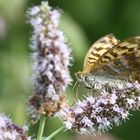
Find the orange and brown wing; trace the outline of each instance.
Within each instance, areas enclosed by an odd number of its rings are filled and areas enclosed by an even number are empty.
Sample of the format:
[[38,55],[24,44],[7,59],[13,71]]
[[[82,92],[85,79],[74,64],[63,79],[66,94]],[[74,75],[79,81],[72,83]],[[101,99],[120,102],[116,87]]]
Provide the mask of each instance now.
[[117,44],[118,44],[119,41],[117,40],[113,34],[109,34],[105,36],[95,42],[88,51],[85,57],[83,68],[83,72],[81,73],[86,74],[87,74],[91,72],[92,71],[96,68],[97,62],[103,54],[109,50]]

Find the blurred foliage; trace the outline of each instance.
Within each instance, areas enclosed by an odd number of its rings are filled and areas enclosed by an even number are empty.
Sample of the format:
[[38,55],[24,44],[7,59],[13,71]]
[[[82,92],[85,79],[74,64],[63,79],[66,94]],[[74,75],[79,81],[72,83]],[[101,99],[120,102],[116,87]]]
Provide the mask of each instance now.
[[[30,50],[28,47],[32,29],[29,25],[26,24],[26,12],[27,8],[31,6],[40,4],[40,0],[0,0],[0,61],[1,59],[0,68],[0,112],[4,112],[12,117],[15,122],[21,125],[25,124],[27,116],[26,114],[27,106],[27,100],[31,93],[31,87],[29,86],[30,68]],[[93,42],[99,38],[109,33],[113,33],[120,39],[124,39],[129,36],[140,35],[140,0],[131,1],[133,0],[86,0],[50,0],[50,5],[56,8],[64,9],[61,26],[67,36],[73,51],[74,60],[74,64],[71,70],[73,78],[74,77],[74,73],[82,68],[84,57],[86,52]],[[132,112],[133,116],[131,116],[129,120],[121,126],[113,128],[114,129],[109,132],[122,140],[126,140],[139,139],[140,135],[139,131],[140,127],[140,112]],[[56,129],[61,126],[61,122],[56,117],[51,119],[47,119],[46,126],[46,130],[45,134],[47,135]],[[70,132],[66,132],[60,134],[53,139],[58,140],[63,139],[70,140],[74,139],[74,133]],[[34,135],[34,133],[38,128],[38,124],[34,124],[31,128],[30,134]],[[71,98],[75,95],[73,92],[69,90],[68,97]]]

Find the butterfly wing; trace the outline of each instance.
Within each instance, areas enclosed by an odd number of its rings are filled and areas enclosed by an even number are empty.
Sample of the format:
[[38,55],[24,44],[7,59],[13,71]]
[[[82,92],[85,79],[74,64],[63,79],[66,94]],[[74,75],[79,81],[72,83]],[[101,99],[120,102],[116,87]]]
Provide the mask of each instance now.
[[109,34],[105,36],[96,41],[91,47],[87,53],[85,57],[83,69],[83,73],[82,71],[83,74],[90,73],[93,69],[94,68],[96,67],[97,62],[102,55],[109,50],[115,45],[118,44],[119,41],[117,40],[113,34]]
[[[119,43],[109,50],[102,55],[96,64],[97,65],[96,70],[94,69],[92,70],[94,74],[97,73],[102,73],[103,77],[105,74],[106,76],[115,78],[120,79],[135,81],[138,80],[136,81],[140,82],[140,36],[135,36],[137,37],[133,37],[126,39],[126,40]],[[101,71],[103,72],[100,72]]]

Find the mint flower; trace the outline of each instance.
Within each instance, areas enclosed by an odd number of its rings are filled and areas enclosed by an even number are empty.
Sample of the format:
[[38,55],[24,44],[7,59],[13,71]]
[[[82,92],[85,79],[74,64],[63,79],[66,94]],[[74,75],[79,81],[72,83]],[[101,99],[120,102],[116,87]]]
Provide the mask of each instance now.
[[128,118],[130,109],[131,110],[138,110],[140,106],[140,84],[136,83],[130,83],[120,84],[118,83],[115,88],[111,88],[113,89],[107,91],[104,86],[100,91],[100,95],[95,97],[91,96],[86,96],[85,99],[77,101],[75,107],[71,108],[65,108],[60,114],[63,121],[66,127],[66,129],[71,129],[76,131],[80,133],[91,134],[95,134],[100,133],[112,128],[115,125],[119,125]]
[[48,2],[42,2],[40,6],[35,6],[28,11],[29,21],[33,28],[33,33],[30,46],[33,51],[32,56],[32,81],[33,93],[29,100],[30,105],[30,109],[33,117],[37,117],[36,115],[42,114],[50,116],[52,116],[56,113],[62,108],[68,105],[65,96],[65,91],[67,87],[71,82],[71,80],[68,67],[70,66],[71,55],[71,50],[68,46],[67,41],[65,37],[63,32],[59,29],[59,22],[61,14],[59,10],[53,10],[48,4]]
[[0,140],[31,140],[31,138],[29,137],[27,137],[26,133],[25,135],[25,130],[22,128],[21,128],[12,122],[11,119],[10,119],[3,114],[0,113]]

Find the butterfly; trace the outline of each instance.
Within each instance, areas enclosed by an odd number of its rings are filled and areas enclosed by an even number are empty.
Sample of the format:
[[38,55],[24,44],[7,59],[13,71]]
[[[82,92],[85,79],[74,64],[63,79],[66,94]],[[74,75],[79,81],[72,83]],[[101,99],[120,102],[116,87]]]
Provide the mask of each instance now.
[[125,81],[134,82],[136,81],[140,83],[140,36],[129,37],[123,41],[118,40],[113,34],[108,34],[95,42],[88,51],[85,57],[83,68],[83,70],[76,73],[75,74],[78,80],[84,82],[88,87],[92,87],[95,83],[99,83],[105,85],[109,83],[113,83],[115,81],[121,82]]

